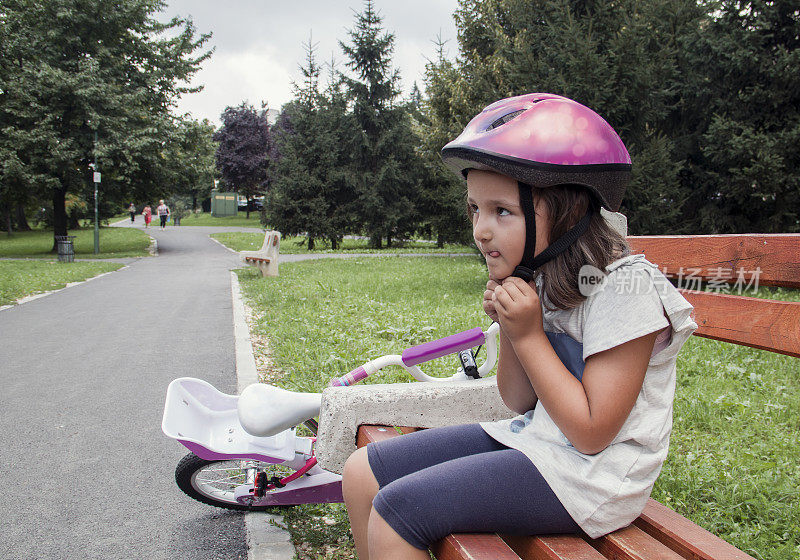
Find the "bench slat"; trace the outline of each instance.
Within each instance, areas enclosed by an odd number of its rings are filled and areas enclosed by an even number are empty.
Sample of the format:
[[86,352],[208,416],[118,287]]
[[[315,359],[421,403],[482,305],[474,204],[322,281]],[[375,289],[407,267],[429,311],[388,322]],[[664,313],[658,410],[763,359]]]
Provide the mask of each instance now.
[[604,556],[580,537],[569,535],[532,537],[511,535],[503,535],[502,537],[522,560],[605,560]]
[[431,548],[437,560],[520,560],[519,556],[496,534],[488,534],[460,533],[449,535],[444,539],[434,544]]
[[261,262],[268,263],[270,262],[270,258],[252,257],[245,257],[245,260],[248,261]]
[[682,295],[695,307],[693,317],[698,326],[695,335],[772,351],[800,358],[800,302],[786,302],[688,290],[681,290]]
[[743,552],[727,542],[692,522],[671,509],[654,500],[650,499],[640,517],[634,521],[635,525],[683,556],[695,560],[755,560],[751,556]]
[[648,260],[658,265],[667,276],[677,278],[682,274],[686,276],[690,273],[707,281],[729,275],[728,282],[735,282],[742,268],[748,280],[751,272],[759,269],[758,284],[800,288],[800,234],[734,234],[725,235],[629,236],[627,240],[633,254],[643,253]]
[[650,560],[654,559],[665,560],[685,560],[685,558],[636,526],[631,525],[613,532],[599,539],[589,541],[595,548],[605,556],[617,560]]

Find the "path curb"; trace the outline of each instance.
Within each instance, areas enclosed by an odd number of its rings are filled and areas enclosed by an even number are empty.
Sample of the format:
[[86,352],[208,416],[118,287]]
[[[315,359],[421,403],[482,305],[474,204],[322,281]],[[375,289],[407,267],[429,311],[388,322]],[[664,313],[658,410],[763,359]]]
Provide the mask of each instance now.
[[238,251],[236,251],[228,247],[224,244],[209,235],[209,239],[210,239],[228,251],[232,253],[238,254]]
[[[284,523],[282,516],[263,512],[249,512],[244,515],[248,549],[248,560],[290,560],[296,556],[296,551]],[[237,274],[231,270],[231,284],[237,380],[237,389],[239,393],[250,384],[258,382],[258,375],[251,343],[248,325]]]

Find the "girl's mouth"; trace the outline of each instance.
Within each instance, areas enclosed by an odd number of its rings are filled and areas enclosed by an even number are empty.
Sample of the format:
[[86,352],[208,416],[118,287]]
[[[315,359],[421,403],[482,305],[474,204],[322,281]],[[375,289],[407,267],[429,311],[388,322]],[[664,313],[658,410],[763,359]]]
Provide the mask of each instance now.
[[488,251],[486,254],[487,258],[488,257],[496,258],[500,256],[500,252],[498,251]]

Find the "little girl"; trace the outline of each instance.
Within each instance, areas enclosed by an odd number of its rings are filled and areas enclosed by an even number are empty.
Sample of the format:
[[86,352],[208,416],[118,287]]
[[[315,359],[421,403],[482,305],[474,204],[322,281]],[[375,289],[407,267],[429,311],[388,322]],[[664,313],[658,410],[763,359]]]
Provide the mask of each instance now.
[[486,107],[441,154],[445,163],[466,178],[474,240],[486,259],[490,279],[483,297],[483,311],[501,326],[497,384],[504,403],[520,416],[503,421],[425,430],[362,448],[349,457],[344,470],[343,489],[359,559],[429,559],[425,548],[452,532],[495,532],[517,534],[585,533],[595,538],[629,524],[641,513],[667,454],[671,426],[677,352],[696,327],[690,318],[691,306],[643,255],[631,255],[623,235],[607,222],[600,209],[617,212],[630,174],[630,158],[618,135],[597,113],[571,100],[551,94],[530,94],[502,100]]
[[148,203],[144,208],[142,213],[143,215],[145,224],[145,228],[149,228],[149,226],[152,220],[152,210]]

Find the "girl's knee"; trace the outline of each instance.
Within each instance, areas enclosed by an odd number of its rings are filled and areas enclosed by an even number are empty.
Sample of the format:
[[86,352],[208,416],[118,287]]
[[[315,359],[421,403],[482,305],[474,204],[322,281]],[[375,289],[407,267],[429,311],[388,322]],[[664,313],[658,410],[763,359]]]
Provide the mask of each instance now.
[[353,452],[347,460],[344,466],[343,473],[343,480],[350,480],[362,478],[367,470],[371,473],[368,460],[366,447],[362,447]]
[[369,464],[366,447],[362,447],[354,452],[346,461],[343,471],[342,488],[345,499],[348,500],[348,496],[370,494],[373,496],[378,492],[379,487]]

